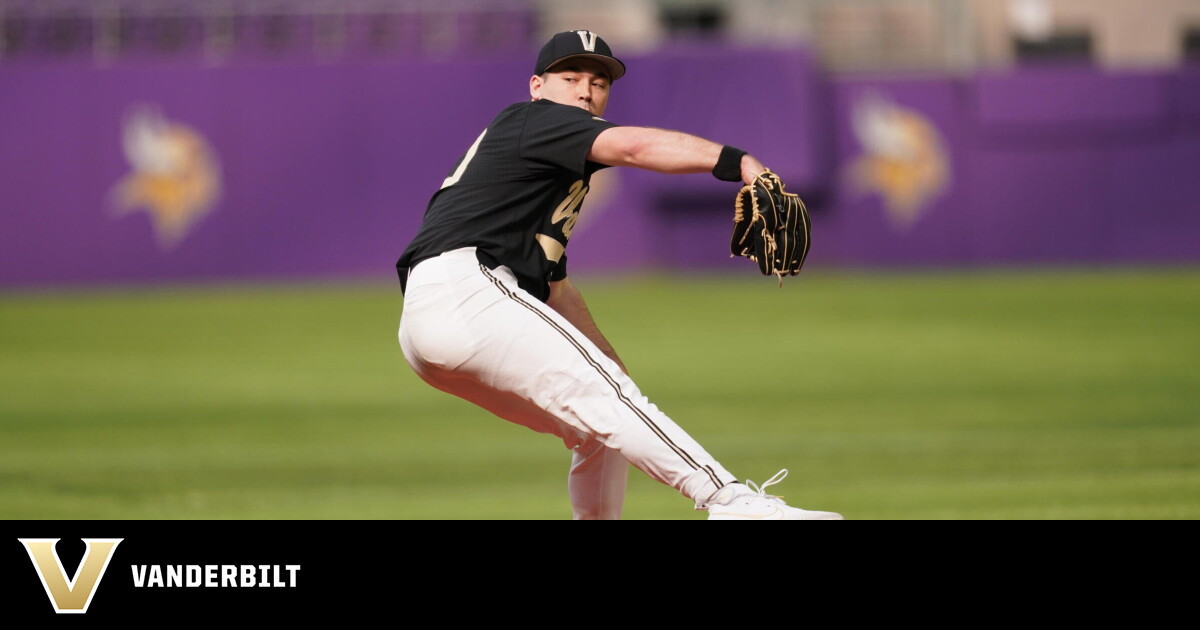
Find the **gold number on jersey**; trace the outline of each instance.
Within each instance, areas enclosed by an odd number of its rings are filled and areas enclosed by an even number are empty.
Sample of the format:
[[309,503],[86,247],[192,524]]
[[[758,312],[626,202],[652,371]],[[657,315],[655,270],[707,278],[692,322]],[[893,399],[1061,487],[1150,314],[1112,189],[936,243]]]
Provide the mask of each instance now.
[[457,183],[463,175],[468,165],[474,157],[483,139],[487,132],[486,128],[479,136],[466,153],[454,173],[445,179],[441,187],[443,189]]

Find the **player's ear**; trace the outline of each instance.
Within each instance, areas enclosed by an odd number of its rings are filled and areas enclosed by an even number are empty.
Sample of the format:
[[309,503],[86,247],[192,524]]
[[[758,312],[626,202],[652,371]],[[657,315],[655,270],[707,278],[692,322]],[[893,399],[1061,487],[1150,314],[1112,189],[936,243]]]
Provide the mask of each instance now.
[[541,99],[541,89],[544,84],[544,81],[540,75],[532,75],[530,81],[530,91],[531,99],[535,101]]

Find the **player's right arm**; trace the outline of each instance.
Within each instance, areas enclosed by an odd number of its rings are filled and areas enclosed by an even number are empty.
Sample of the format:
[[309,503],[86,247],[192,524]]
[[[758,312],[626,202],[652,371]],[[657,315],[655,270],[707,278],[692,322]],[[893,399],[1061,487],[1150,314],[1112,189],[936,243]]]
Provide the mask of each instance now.
[[[607,128],[597,136],[588,155],[588,160],[611,166],[627,166],[670,174],[708,173],[713,170],[724,146],[703,138],[677,131],[644,127],[622,127]],[[766,169],[756,158],[748,154],[742,157],[740,166],[743,181],[749,184]]]
[[588,309],[579,290],[572,283],[568,277],[560,281],[553,281],[549,283],[550,293],[546,303],[580,331],[627,374],[627,369],[609,342],[600,331]]

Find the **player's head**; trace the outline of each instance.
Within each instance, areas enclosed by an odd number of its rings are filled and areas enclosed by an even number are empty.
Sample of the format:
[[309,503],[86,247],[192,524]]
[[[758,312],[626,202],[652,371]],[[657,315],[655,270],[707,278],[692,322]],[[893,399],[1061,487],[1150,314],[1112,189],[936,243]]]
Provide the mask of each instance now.
[[570,31],[555,34],[540,51],[533,75],[530,80],[530,93],[534,101],[543,99],[567,105],[580,107],[598,116],[602,115],[607,105],[609,90],[613,82],[625,74],[625,65],[613,56],[607,43],[597,35],[588,31]]

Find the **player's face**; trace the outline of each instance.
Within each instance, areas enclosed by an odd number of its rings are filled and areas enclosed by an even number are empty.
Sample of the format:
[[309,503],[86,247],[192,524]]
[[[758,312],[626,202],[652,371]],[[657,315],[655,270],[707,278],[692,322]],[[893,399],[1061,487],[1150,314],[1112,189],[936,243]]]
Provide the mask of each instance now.
[[545,99],[556,103],[583,108],[596,116],[602,116],[606,108],[611,84],[608,74],[603,65],[587,59],[579,59],[566,62],[563,66],[541,76],[532,76],[530,84],[530,90],[533,100]]

